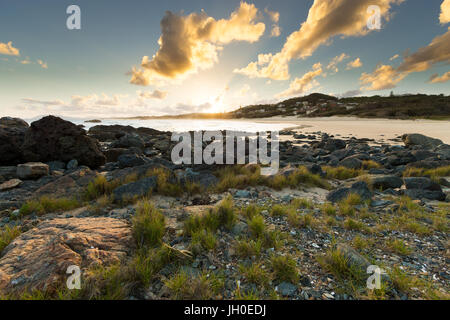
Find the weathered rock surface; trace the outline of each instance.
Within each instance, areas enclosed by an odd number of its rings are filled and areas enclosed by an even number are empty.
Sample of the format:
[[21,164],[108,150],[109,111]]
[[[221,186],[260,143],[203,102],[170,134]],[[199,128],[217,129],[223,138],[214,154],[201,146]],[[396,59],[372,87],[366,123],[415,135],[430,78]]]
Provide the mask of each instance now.
[[433,149],[444,143],[441,140],[428,137],[424,135],[420,134],[406,134],[402,136],[403,143],[404,142],[407,147],[416,146],[420,146],[424,148],[425,149]]
[[73,264],[83,269],[95,265],[103,265],[117,262],[126,257],[132,246],[130,226],[124,219],[103,218],[78,218],[56,219],[42,222],[32,229],[22,234],[3,250],[0,260],[0,290],[7,292],[36,289],[44,290],[53,288],[59,282],[67,278],[66,269]]
[[362,181],[354,183],[351,187],[347,187],[339,188],[330,192],[327,197],[327,200],[333,202],[338,202],[343,199],[344,199],[350,194],[358,194],[361,198],[363,200],[368,200],[372,198],[372,193],[368,187],[367,183]]
[[400,188],[403,184],[403,180],[399,177],[392,175],[378,175],[374,176],[370,177],[372,187],[376,189],[380,189],[384,190],[389,189],[393,189]]
[[62,197],[71,198],[79,195],[82,190],[96,177],[96,173],[85,167],[82,167],[71,173],[58,178],[55,180],[46,184],[35,191],[34,194],[35,197],[50,196],[58,198]]
[[7,117],[4,117],[0,118],[0,126],[10,127],[27,128],[29,127],[28,123],[25,121],[19,118]]
[[26,132],[22,149],[23,158],[29,161],[40,161],[45,162],[55,160],[67,162],[75,158],[81,165],[86,165],[92,168],[96,168],[104,164],[106,159],[101,151],[97,140],[87,136],[85,130],[68,121],[52,116],[48,116],[32,123],[30,127]]
[[20,179],[12,179],[0,184],[0,191],[4,191],[7,190],[12,189],[19,186],[22,182]]
[[114,201],[119,203],[122,201],[132,199],[135,197],[142,197],[147,195],[153,190],[157,187],[157,177],[150,177],[148,178],[144,178],[136,182],[131,183],[123,185],[115,189],[113,192]]
[[23,162],[22,159],[21,147],[23,143],[25,134],[27,127],[8,127],[0,125],[0,165],[8,166],[17,164]]
[[30,163],[20,164],[17,167],[17,176],[21,179],[27,180],[30,179],[37,179],[43,176],[45,176],[49,174],[49,166],[46,164],[39,162],[28,162]]

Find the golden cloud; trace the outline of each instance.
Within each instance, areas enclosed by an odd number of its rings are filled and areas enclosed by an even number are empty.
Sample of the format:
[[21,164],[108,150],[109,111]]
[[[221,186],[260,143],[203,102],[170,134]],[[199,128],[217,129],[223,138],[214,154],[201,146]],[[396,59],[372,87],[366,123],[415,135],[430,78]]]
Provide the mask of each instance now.
[[12,41],[7,42],[9,43],[4,43],[0,42],[0,54],[6,55],[19,56],[20,54],[20,50],[12,46]]
[[347,64],[347,70],[358,68],[362,67],[363,65],[363,64],[360,58],[356,58],[356,59],[352,61]]
[[450,22],[450,0],[444,0],[442,4],[441,3],[441,7],[440,22],[441,24],[445,24]]
[[277,97],[285,97],[295,95],[301,95],[315,87],[319,86],[318,82],[315,78],[321,75],[323,71],[321,63],[316,63],[318,64],[313,65],[313,70],[303,75],[302,78],[297,78],[291,82],[289,89],[277,95]]
[[390,17],[389,11],[392,4],[399,4],[405,0],[315,0],[309,11],[307,19],[301,26],[299,30],[292,33],[287,39],[281,51],[273,55],[272,59],[268,65],[259,69],[254,70],[255,66],[250,63],[247,67],[240,69],[236,69],[235,72],[246,75],[250,74],[254,77],[269,78],[276,80],[285,80],[289,79],[288,63],[293,59],[304,59],[312,55],[315,50],[320,46],[325,44],[329,44],[331,39],[336,36],[348,37],[353,36],[363,36],[372,31],[367,28],[367,22],[372,13],[366,11],[370,5],[376,5],[380,7],[380,12],[383,18],[387,21]]
[[450,80],[450,71],[448,72],[447,72],[441,76],[440,76],[437,74],[432,75],[429,81],[431,83],[442,83],[446,82]]
[[370,85],[363,88],[369,90],[380,90],[393,88],[408,75],[415,72],[421,72],[429,70],[433,66],[439,63],[450,63],[450,27],[445,34],[435,37],[430,44],[417,50],[415,53],[405,56],[403,61],[398,68],[393,68],[392,66],[384,65],[379,66],[370,74],[363,73],[360,80],[363,85]]
[[162,34],[158,41],[160,47],[157,53],[151,58],[144,56],[141,63],[143,70],[133,68],[130,82],[139,85],[148,85],[161,80],[176,79],[199,70],[211,68],[218,60],[218,53],[224,45],[234,41],[242,41],[253,42],[258,41],[265,31],[265,23],[257,22],[258,16],[258,9],[252,4],[241,2],[239,7],[230,15],[229,19],[223,19],[217,20],[208,16],[204,11],[183,16],[167,11],[161,22]]
[[327,68],[329,71],[330,69],[333,70],[336,74],[339,70],[338,67],[336,66],[344,60],[349,58],[349,56],[347,54],[343,53],[342,54],[333,58],[328,65]]
[[154,92],[141,92],[139,91],[137,92],[139,97],[145,99],[155,99],[162,100],[166,98],[168,94],[168,92],[157,90],[152,91]]

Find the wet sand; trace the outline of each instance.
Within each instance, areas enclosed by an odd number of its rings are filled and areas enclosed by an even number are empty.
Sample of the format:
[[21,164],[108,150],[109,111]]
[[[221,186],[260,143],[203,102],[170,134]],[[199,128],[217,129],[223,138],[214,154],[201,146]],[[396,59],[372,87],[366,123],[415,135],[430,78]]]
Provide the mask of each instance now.
[[420,133],[435,138],[440,139],[445,143],[450,144],[450,121],[422,120],[404,120],[382,119],[366,119],[351,117],[304,118],[288,117],[275,117],[263,119],[252,119],[256,122],[263,123],[286,123],[286,127],[305,134],[320,131],[337,136],[376,139],[376,141],[394,139],[406,133]]

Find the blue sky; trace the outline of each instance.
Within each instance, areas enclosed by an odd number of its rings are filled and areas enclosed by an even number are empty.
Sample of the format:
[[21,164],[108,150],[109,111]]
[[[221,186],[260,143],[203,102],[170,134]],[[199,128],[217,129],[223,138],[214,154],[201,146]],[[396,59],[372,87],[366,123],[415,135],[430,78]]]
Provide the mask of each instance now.
[[[444,40],[438,50],[427,50],[434,38],[450,33],[443,0],[372,0],[302,0],[259,1],[209,0],[126,1],[0,0],[0,114],[27,117],[49,114],[83,117],[97,116],[156,115],[171,113],[228,111],[251,103],[274,101],[315,92],[339,95],[350,92],[367,95],[397,93],[411,93],[450,94],[448,79],[450,51]],[[202,38],[190,32],[190,38],[172,42],[172,33],[163,34],[160,23],[167,11],[176,14],[165,22],[172,29],[177,21],[183,21],[185,28],[177,31],[200,30],[200,23],[212,23],[210,35]],[[354,9],[362,2],[380,5],[382,13],[382,30],[369,31],[357,21],[365,8]],[[66,26],[66,8],[73,3],[81,8],[81,30],[68,30]],[[177,52],[187,48],[189,53],[181,57],[191,65],[182,70],[175,65],[168,68],[154,67],[164,62],[171,64]],[[258,60],[259,53],[273,55],[251,72],[238,72]],[[342,17],[347,35],[340,32],[340,23],[331,22],[339,11],[350,12]],[[266,71],[264,67],[282,65],[289,69],[287,74]],[[330,64],[332,58],[343,57],[336,70]],[[314,17],[326,13],[323,23],[314,25]],[[240,20],[229,19],[232,12],[242,12]],[[172,44],[161,50],[158,40],[162,36],[163,41]],[[289,44],[286,38],[295,32],[298,40]],[[137,75],[143,75],[141,81],[133,81],[133,66]],[[319,34],[324,36],[323,42],[317,42],[316,30],[323,29]],[[347,68],[347,64],[359,58],[354,68]],[[271,35],[274,24],[282,31]],[[282,60],[281,64],[272,58],[278,53]],[[270,13],[279,13],[279,19],[273,19]],[[143,56],[148,56],[148,64],[142,64]],[[194,12],[199,19],[187,19]],[[152,57],[161,51],[160,58]],[[197,51],[197,58],[191,53]]]

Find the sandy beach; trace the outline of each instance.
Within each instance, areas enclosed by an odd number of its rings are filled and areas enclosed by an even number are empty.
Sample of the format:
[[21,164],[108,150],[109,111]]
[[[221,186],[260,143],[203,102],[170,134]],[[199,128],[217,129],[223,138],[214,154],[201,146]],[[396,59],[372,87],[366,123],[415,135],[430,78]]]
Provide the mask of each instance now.
[[295,128],[297,132],[308,133],[320,131],[333,135],[348,136],[353,136],[357,138],[368,138],[378,140],[385,139],[393,139],[406,133],[420,133],[435,138],[440,139],[445,143],[450,144],[450,121],[422,120],[404,120],[382,119],[367,119],[352,117],[303,118],[288,117],[276,117],[265,119],[254,119],[255,122],[262,123],[272,123],[276,124],[283,123],[289,124],[290,128]]

